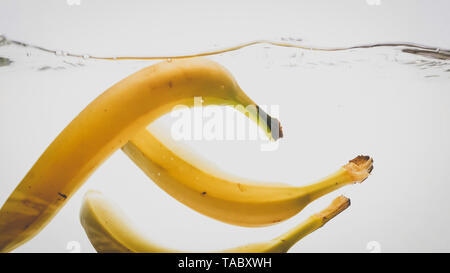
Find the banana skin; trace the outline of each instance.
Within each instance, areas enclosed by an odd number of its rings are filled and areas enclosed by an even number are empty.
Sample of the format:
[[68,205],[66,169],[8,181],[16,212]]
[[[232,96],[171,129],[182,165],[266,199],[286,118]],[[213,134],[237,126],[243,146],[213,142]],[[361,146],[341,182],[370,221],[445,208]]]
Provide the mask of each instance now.
[[189,162],[185,160],[172,151],[154,136],[147,128],[138,132],[122,149],[156,184],[170,195],[182,203],[199,212],[220,221],[239,226],[254,227],[270,225],[283,221],[295,215],[314,200],[328,193],[350,184],[364,181],[373,169],[373,160],[368,156],[358,156],[330,175],[310,185],[298,187],[280,183],[263,183],[256,181],[248,181],[238,178],[229,178],[223,175],[202,170],[200,163],[196,166],[192,163],[200,161],[190,158]]
[[[217,63],[204,58],[193,58],[162,62],[143,69],[122,80],[111,87],[89,104],[56,138],[47,148],[6,201],[0,211],[0,252],[9,252],[35,236],[57,213],[85,181],[111,154],[124,145],[140,130],[160,116],[172,110],[175,105],[183,105],[192,106],[194,97],[202,97],[204,105],[226,103],[232,105],[252,106],[256,105],[241,89],[228,71]],[[274,140],[281,136],[281,129],[277,120],[269,117],[263,122],[257,123]],[[260,115],[266,114],[258,107],[253,107],[254,111],[245,114],[254,121],[260,120]],[[279,130],[273,130],[277,125]]]
[[[85,196],[82,207],[80,211],[80,221],[91,243],[97,252],[104,253],[178,253],[183,251],[167,248],[158,244],[153,242],[134,227],[130,220],[117,205],[103,196],[100,192],[94,191],[88,191]],[[324,225],[330,220],[350,206],[350,199],[343,196],[339,196],[325,209],[319,213],[313,215],[290,230],[279,236],[271,240],[263,242],[250,244],[234,248],[223,250],[217,252],[226,253],[282,253],[286,252],[301,239]]]

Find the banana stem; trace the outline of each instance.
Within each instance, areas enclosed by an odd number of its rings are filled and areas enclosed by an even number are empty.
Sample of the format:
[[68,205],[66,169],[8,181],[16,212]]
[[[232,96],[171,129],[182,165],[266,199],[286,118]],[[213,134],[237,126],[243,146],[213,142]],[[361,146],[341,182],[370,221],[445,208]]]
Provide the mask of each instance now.
[[311,202],[321,197],[342,187],[346,185],[354,183],[349,173],[345,169],[341,168],[338,172],[332,175],[325,179],[321,182],[304,187],[307,192]]
[[268,114],[262,109],[258,106],[256,104],[257,110],[258,124],[262,123],[261,124],[266,131],[270,132],[271,136],[271,139],[276,141],[278,139],[283,137],[283,133],[280,121],[277,119],[272,117]]
[[327,208],[318,213],[311,216],[305,221],[300,224],[289,231],[278,237],[272,240],[276,242],[273,246],[270,252],[286,252],[295,244],[300,240],[309,234],[318,229],[324,225],[330,220],[336,216],[350,206],[350,199],[344,196],[340,196],[335,199],[332,202]]
[[275,141],[283,137],[283,133],[280,121],[267,113],[258,105],[243,92],[239,92],[235,98],[236,102],[240,103],[242,107],[237,107],[235,108],[244,114],[257,124],[266,134],[270,140]]
[[245,115],[254,122],[265,132],[267,136],[271,141],[275,141],[283,137],[283,133],[281,125],[278,119],[274,118],[264,111],[262,108],[255,104],[250,104],[245,106],[237,105],[236,109]]
[[[188,107],[200,107],[213,105],[218,106],[216,105],[228,106],[232,107],[243,114],[252,121],[265,132],[266,136],[272,141],[275,141],[283,137],[283,133],[280,121],[267,113],[241,90],[240,92],[230,99],[223,99],[215,97],[206,97],[199,100],[195,98],[193,99],[188,99],[183,101],[182,104]],[[240,90],[239,86],[235,86],[235,88]]]
[[308,194],[310,201],[315,200],[320,197],[336,190],[346,185],[354,183],[361,183],[366,179],[373,169],[373,159],[368,156],[361,156],[361,155],[351,160],[345,165],[336,173],[332,175],[325,179],[321,182],[307,186],[303,188]]

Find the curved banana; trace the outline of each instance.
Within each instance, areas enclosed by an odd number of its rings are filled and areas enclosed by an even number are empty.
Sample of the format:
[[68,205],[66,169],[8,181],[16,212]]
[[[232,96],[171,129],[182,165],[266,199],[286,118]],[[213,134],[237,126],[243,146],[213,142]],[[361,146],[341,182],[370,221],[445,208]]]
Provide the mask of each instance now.
[[[135,73],[112,86],[92,102],[67,126],[49,146],[19,184],[0,210],[0,252],[8,252],[27,241],[40,231],[54,216],[65,203],[99,165],[114,152],[125,144],[140,130],[178,104],[193,105],[193,97],[202,97],[204,105],[224,103],[246,107],[253,105],[246,115],[255,121],[266,115],[240,88],[232,76],[225,68],[210,60],[199,58],[168,61],[149,66]],[[276,120],[269,117],[264,122],[257,122],[274,140],[280,137],[281,128]]]
[[[118,252],[127,253],[131,252],[140,253],[157,253],[180,252],[180,251],[163,247],[151,241],[144,236],[133,226],[128,218],[115,203],[108,200],[100,193],[96,191],[90,191],[86,193],[80,213],[80,221],[91,243],[98,252]],[[269,241],[251,244],[235,248],[224,250],[219,252],[246,253],[263,253],[286,252],[297,242],[307,235],[321,227],[332,218],[347,208],[350,204],[350,200],[344,196],[340,196],[333,201],[328,208],[319,213],[313,215],[289,231]]]
[[194,166],[192,158],[187,162],[168,148],[146,129],[138,132],[122,149],[156,184],[177,200],[203,214],[224,222],[241,226],[261,226],[273,224],[284,220],[296,214],[311,202],[320,197],[343,186],[365,180],[373,168],[373,160],[367,156],[359,156],[349,162],[334,173],[309,186],[296,187],[279,183],[259,183],[236,178],[226,178],[223,174],[209,173]]

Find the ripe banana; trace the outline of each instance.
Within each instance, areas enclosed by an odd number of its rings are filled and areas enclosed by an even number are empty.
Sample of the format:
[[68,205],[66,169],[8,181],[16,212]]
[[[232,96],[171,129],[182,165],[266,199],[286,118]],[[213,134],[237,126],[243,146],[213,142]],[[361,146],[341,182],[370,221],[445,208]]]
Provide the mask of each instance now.
[[[125,144],[139,131],[161,115],[170,111],[177,104],[192,106],[194,97],[202,97],[204,105],[226,103],[230,105],[254,106],[245,114],[256,122],[266,115],[240,88],[232,76],[225,68],[210,60],[199,58],[166,61],[142,69],[112,86],[87,106],[53,141],[26,175],[0,210],[0,252],[8,252],[27,241],[39,232],[53,217],[97,167],[114,152]],[[278,121],[267,116],[264,122],[257,123],[273,140],[280,137],[281,128]]]
[[[159,253],[180,252],[180,251],[163,247],[151,241],[144,236],[133,226],[128,218],[117,205],[104,197],[101,193],[94,191],[90,191],[86,193],[80,213],[80,221],[91,243],[98,252],[118,252],[127,253],[131,252],[140,253]],[[306,220],[287,232],[269,241],[251,244],[221,251],[219,252],[246,253],[274,253],[287,252],[294,244],[307,235],[321,227],[332,218],[347,208],[350,204],[350,200],[344,196],[340,196],[333,201],[330,206],[321,212],[311,216]]]
[[203,214],[224,222],[236,225],[249,227],[269,225],[282,221],[296,214],[314,200],[345,185],[364,181],[373,169],[372,160],[369,156],[359,156],[352,160],[337,171],[329,176],[309,186],[296,187],[279,183],[259,183],[236,178],[226,178],[223,174],[209,173],[194,166],[192,158],[188,162],[169,149],[145,128],[135,134],[128,143],[123,146],[122,150],[160,187],[173,197],[193,209]]

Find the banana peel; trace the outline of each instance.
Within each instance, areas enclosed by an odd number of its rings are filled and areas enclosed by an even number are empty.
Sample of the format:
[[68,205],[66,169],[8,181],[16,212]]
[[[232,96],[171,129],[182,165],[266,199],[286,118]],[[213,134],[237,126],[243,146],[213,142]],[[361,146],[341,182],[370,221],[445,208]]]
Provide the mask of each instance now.
[[[280,137],[279,122],[266,114],[243,92],[229,72],[216,62],[201,57],[181,60],[166,61],[145,68],[118,82],[94,100],[65,128],[47,148],[6,201],[0,211],[0,252],[9,252],[36,235],[57,213],[85,181],[110,155],[128,142],[137,132],[162,115],[170,111],[177,105],[193,106],[193,97],[202,97],[204,105],[218,104],[241,105],[255,110],[244,113],[251,119],[257,121],[259,125],[273,141]],[[261,116],[269,116],[264,122],[259,122]]]
[[[243,92],[229,72],[217,63],[203,58],[193,58],[162,62],[140,70],[112,86],[92,102],[57,136],[40,157],[13,192],[0,210],[0,252],[9,252],[29,240],[45,227],[71,197],[88,178],[112,153],[121,148],[129,155],[131,159],[164,189],[180,201],[207,215],[219,220],[237,225],[256,226],[271,224],[284,220],[294,215],[311,201],[344,185],[365,180],[373,168],[372,159],[366,156],[359,156],[344,166],[331,176],[309,186],[299,188],[274,186],[259,187],[233,181],[228,181],[206,174],[199,173],[197,168],[191,165],[192,174],[201,174],[203,178],[201,183],[187,185],[194,189],[195,198],[188,197],[192,192],[186,191],[187,198],[181,198],[186,183],[170,163],[158,161],[158,154],[149,154],[148,135],[142,135],[147,125],[162,115],[170,111],[177,105],[193,106],[195,97],[202,97],[204,105],[241,105],[235,109],[244,109],[243,113],[250,119],[256,122],[272,141],[283,136],[279,121],[269,116]],[[151,176],[146,170],[152,168],[165,168],[169,171],[160,180]],[[217,189],[230,187],[234,188],[225,195],[216,197]],[[189,163],[180,158],[176,160],[182,166],[188,166]],[[242,219],[254,212],[256,216],[247,221]],[[166,189],[178,183],[172,192]],[[188,199],[194,200],[198,205],[192,205]],[[201,190],[205,185],[212,190]],[[244,196],[247,200],[241,204]]]
[[[91,243],[98,253],[172,253],[187,252],[178,250],[167,248],[152,241],[140,232],[132,223],[132,222],[117,204],[109,200],[98,191],[89,191],[85,195],[80,213],[80,221]],[[254,243],[220,251],[222,253],[281,253],[286,252],[301,239],[319,228],[350,206],[350,199],[343,196],[339,196],[324,210],[311,216],[290,230],[275,238],[264,242]]]

